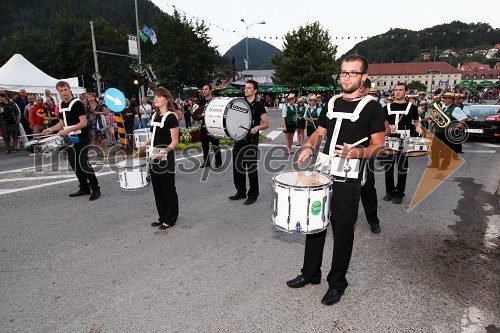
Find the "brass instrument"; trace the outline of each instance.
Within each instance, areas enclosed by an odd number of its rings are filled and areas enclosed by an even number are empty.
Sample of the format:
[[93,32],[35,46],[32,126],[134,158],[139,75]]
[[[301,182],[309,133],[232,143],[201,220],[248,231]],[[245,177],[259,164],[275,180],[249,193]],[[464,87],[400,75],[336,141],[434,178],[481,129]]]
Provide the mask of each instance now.
[[434,102],[432,105],[433,106],[432,108],[428,108],[427,112],[430,119],[435,122],[437,126],[441,128],[445,128],[451,121],[450,119],[441,108],[438,104]]

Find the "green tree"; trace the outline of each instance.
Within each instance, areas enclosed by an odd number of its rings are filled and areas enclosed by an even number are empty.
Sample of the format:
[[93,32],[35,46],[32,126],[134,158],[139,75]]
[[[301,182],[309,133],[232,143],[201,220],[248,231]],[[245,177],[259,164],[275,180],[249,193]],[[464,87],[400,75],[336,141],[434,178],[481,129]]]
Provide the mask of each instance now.
[[408,85],[408,89],[410,90],[414,90],[416,89],[420,91],[426,91],[427,87],[419,81],[411,81]]
[[273,80],[282,84],[296,84],[309,85],[317,83],[320,84],[327,84],[333,82],[332,75],[338,72],[338,66],[335,60],[337,46],[332,45],[328,31],[324,30],[317,21],[315,23],[301,27],[296,31],[289,32],[285,37],[283,54],[274,54],[271,58],[271,62],[275,67],[275,71]]

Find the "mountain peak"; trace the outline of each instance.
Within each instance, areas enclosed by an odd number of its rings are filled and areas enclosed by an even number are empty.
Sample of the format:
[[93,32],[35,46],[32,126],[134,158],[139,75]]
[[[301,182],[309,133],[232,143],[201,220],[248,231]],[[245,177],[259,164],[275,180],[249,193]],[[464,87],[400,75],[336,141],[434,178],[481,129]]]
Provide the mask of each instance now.
[[[274,69],[270,61],[270,57],[275,53],[283,53],[279,49],[268,43],[259,39],[253,38],[248,38],[248,53],[250,61],[249,68],[253,70],[260,69]],[[223,56],[230,59],[234,57],[235,59],[235,65],[237,69],[241,70],[245,69],[244,59],[246,58],[246,38],[243,38],[241,41],[231,47]]]

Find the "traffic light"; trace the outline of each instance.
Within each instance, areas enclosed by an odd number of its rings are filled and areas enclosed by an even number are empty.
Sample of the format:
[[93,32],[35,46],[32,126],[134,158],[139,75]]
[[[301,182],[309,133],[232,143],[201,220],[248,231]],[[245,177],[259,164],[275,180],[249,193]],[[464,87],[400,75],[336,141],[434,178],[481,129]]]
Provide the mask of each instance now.
[[140,78],[139,74],[135,73],[132,76],[132,80],[133,84],[139,86],[140,84]]

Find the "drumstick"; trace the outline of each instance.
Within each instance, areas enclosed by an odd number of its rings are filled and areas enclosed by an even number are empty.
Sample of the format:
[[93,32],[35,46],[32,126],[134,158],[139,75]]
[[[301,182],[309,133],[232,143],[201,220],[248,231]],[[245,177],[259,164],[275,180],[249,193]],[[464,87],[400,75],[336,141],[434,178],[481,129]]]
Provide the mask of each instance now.
[[59,135],[57,134],[51,134],[49,135],[41,136],[37,136],[36,139],[44,138]]
[[250,131],[252,130],[241,125],[239,127],[244,129],[248,131]]
[[[23,135],[19,135],[19,137],[25,137],[36,136],[42,133],[37,133],[35,134]],[[55,134],[52,134],[44,136],[39,136],[38,138],[42,137],[46,137],[54,135],[57,135],[57,133],[53,133]]]
[[[346,147],[349,148],[354,147],[368,140],[368,137],[365,137],[361,139],[352,144],[350,144]],[[319,166],[317,165],[323,164],[321,163],[325,161],[317,161],[314,165],[314,167]],[[338,155],[339,154],[335,153],[326,160],[328,160],[332,159]]]

